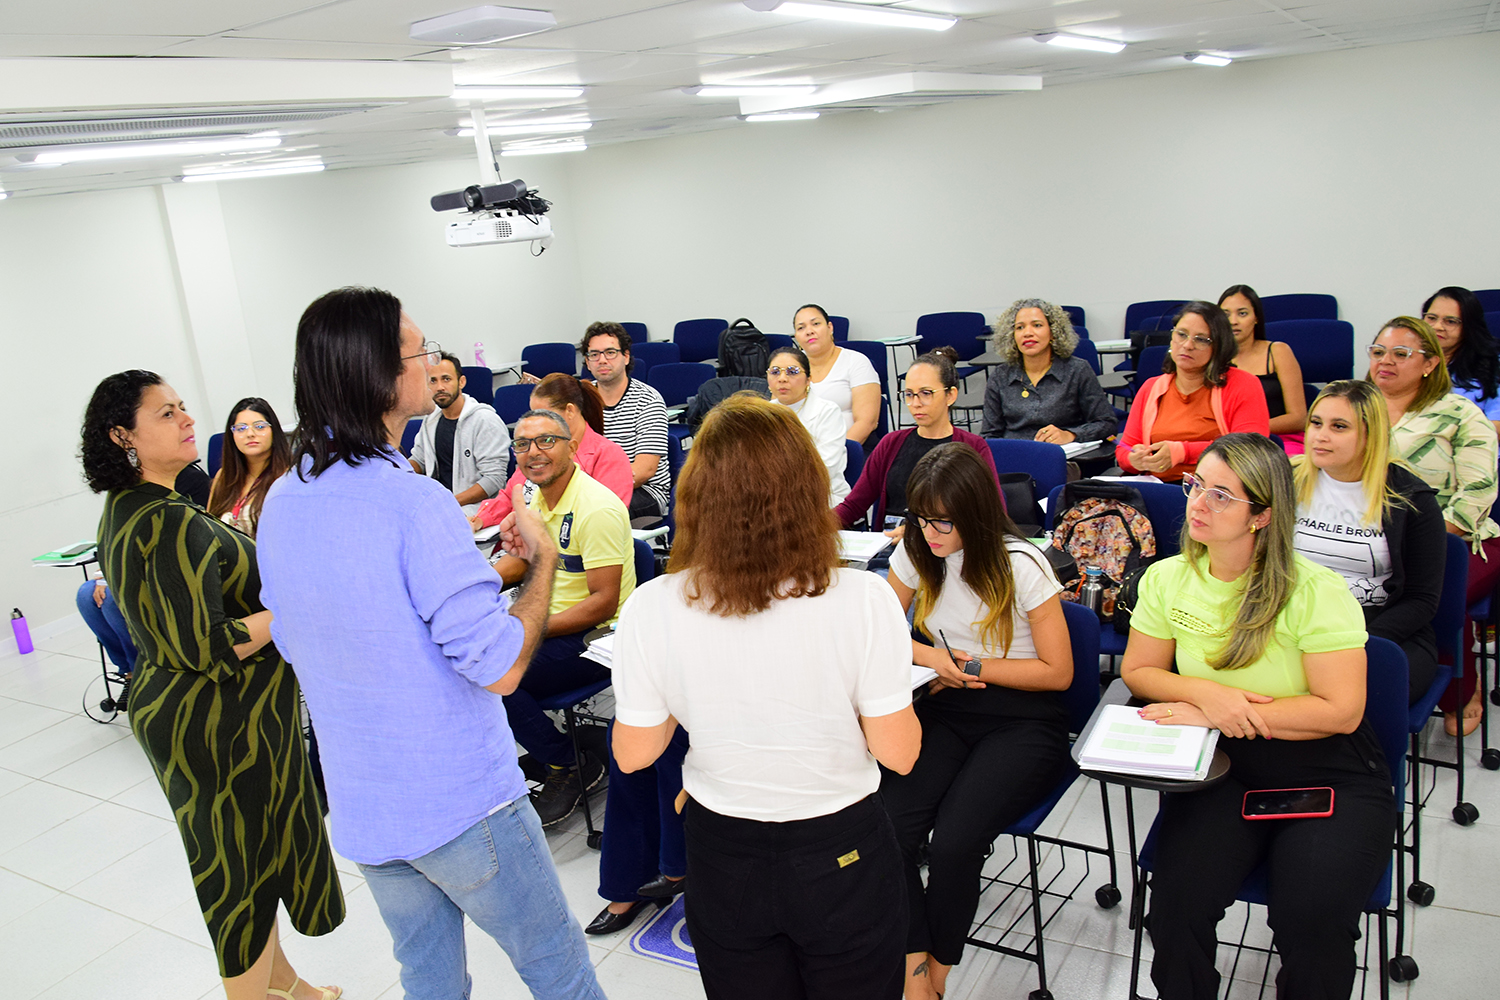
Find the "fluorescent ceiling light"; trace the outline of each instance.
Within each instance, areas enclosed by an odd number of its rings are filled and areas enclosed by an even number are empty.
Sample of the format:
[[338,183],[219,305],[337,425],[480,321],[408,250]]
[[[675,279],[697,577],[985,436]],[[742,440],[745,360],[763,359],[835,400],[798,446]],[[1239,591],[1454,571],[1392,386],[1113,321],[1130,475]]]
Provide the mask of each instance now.
[[1047,33],[1034,36],[1037,40],[1062,47],[1114,54],[1121,52],[1126,48],[1126,43],[1096,37],[1061,33]]
[[410,23],[409,36],[418,41],[452,45],[482,44],[542,31],[556,26],[556,17],[547,11],[486,5],[472,8]]
[[818,112],[790,112],[786,113],[776,113],[752,114],[743,116],[743,120],[749,122],[765,122],[786,121],[807,120],[816,119],[820,116]]
[[549,86],[509,86],[455,85],[452,94],[453,99],[501,100],[568,100],[582,97],[586,91],[583,87]]
[[9,193],[3,190],[0,190],[0,200],[4,200],[9,197]]
[[154,142],[123,145],[82,145],[71,148],[37,153],[34,163],[43,164],[63,164],[76,162],[157,157],[184,157],[234,152],[244,152],[270,149],[281,145],[281,138],[274,136],[182,142]]
[[703,85],[683,88],[685,93],[702,97],[731,97],[783,95],[792,96],[813,94],[817,87],[812,85]]
[[826,106],[859,105],[889,97],[930,96],[941,98],[969,97],[1028,90],[1041,90],[1041,76],[1008,76],[973,74],[924,73],[902,73],[877,77],[838,81],[820,86],[812,97],[789,97],[781,95],[743,97],[739,99],[741,115],[761,114]]
[[938,31],[945,30],[957,23],[957,18],[927,13],[851,3],[842,3],[835,0],[742,0],[747,8],[761,12],[774,12],[800,17],[835,20],[877,26],[919,28]]
[[1225,67],[1231,65],[1232,59],[1224,56],[1201,52],[1186,53],[1184,58],[1189,62],[1194,64],[1215,67]]
[[320,158],[314,157],[225,167],[194,167],[185,169],[181,179],[186,182],[198,182],[257,177],[268,177],[320,172],[326,167]]
[[[541,122],[526,124],[503,125],[489,124],[486,131],[491,135],[517,135],[562,133],[586,131],[592,127],[592,121],[582,121],[578,122]],[[471,123],[468,127],[461,127],[451,134],[461,137],[471,137],[475,134]]]
[[557,141],[534,144],[508,144],[502,147],[501,155],[505,157],[584,151],[587,147],[585,142],[581,139],[570,141]]

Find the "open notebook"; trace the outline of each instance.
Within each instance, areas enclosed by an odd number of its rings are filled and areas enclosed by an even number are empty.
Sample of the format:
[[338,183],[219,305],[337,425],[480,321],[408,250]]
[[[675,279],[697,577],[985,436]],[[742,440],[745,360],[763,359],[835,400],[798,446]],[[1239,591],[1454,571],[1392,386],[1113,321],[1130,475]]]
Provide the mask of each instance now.
[[1188,725],[1162,725],[1141,719],[1136,708],[1123,705],[1109,705],[1103,708],[1092,729],[1086,736],[1079,760],[1080,768],[1088,770],[1182,780],[1203,780],[1208,774],[1219,734],[1218,730]]

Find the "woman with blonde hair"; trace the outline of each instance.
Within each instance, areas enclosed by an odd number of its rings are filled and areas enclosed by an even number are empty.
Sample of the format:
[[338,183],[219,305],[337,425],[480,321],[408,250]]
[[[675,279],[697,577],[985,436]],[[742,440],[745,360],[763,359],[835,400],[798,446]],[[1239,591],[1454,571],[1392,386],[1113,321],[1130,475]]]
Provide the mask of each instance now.
[[1075,441],[1100,441],[1116,433],[1117,419],[1090,364],[1073,354],[1079,339],[1065,310],[1045,300],[1030,298],[1016,301],[995,323],[994,350],[1007,360],[992,370],[986,384],[982,430],[983,437],[1013,438],[1063,444]]
[[[1470,547],[1466,607],[1491,592],[1500,571],[1500,527],[1489,515],[1497,495],[1497,437],[1493,425],[1473,402],[1453,392],[1442,346],[1433,331],[1423,320],[1403,315],[1387,322],[1368,349],[1370,364],[1368,379],[1383,395],[1391,426],[1391,453],[1433,488],[1448,532],[1463,537]],[[1470,734],[1478,725],[1484,709],[1476,681],[1475,655],[1466,641],[1463,678],[1449,687],[1441,702],[1449,735]],[[1469,634],[1472,623],[1466,619],[1465,634]]]
[[1445,563],[1444,523],[1434,489],[1398,462],[1391,462],[1388,417],[1382,396],[1369,382],[1346,380],[1328,383],[1309,409],[1304,454],[1292,458],[1297,497],[1296,552],[1341,575],[1364,610],[1367,631],[1399,644],[1408,657],[1411,702],[1426,692],[1436,671],[1436,647],[1431,622],[1438,606]]
[[[1363,718],[1366,689],[1364,616],[1340,576],[1294,553],[1295,502],[1292,471],[1284,451],[1260,434],[1228,434],[1213,441],[1183,484],[1188,500],[1180,555],[1154,563],[1142,577],[1121,673],[1134,695],[1152,703],[1139,711],[1148,723],[1215,727],[1231,764],[1227,778],[1205,790],[1166,795],[1160,814],[1149,923],[1155,953],[1151,975],[1163,1000],[1214,997],[1218,988],[1215,929],[1249,872],[1269,861],[1269,920],[1282,961],[1277,993],[1290,997],[1348,997],[1353,985],[1359,915],[1390,857],[1396,815],[1391,780],[1380,744]],[[1248,822],[1241,815],[1246,791],[1324,786],[1334,788],[1334,811],[1327,817]]]
[[911,706],[908,632],[897,598],[879,575],[838,567],[837,520],[827,505],[828,474],[810,438],[790,409],[758,398],[733,396],[708,413],[678,481],[676,540],[666,574],[638,588],[621,614],[614,645],[615,759],[625,773],[649,766],[664,752],[680,722],[692,735],[681,773],[686,794],[687,922],[708,998],[802,997],[894,1000],[901,992],[907,914],[890,893],[901,878],[900,856],[890,822],[877,797],[880,763],[897,772],[909,771],[920,748],[920,727]]

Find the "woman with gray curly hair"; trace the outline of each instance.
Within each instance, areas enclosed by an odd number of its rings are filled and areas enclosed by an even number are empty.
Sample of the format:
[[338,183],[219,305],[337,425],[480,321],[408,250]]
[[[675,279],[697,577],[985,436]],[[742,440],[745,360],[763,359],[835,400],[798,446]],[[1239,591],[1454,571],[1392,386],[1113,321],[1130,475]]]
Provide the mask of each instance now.
[[1017,300],[996,322],[994,348],[1007,362],[992,368],[986,387],[982,433],[986,437],[1025,439],[1058,444],[1103,440],[1117,431],[1117,419],[1089,363],[1072,355],[1079,340],[1064,309],[1038,298]]

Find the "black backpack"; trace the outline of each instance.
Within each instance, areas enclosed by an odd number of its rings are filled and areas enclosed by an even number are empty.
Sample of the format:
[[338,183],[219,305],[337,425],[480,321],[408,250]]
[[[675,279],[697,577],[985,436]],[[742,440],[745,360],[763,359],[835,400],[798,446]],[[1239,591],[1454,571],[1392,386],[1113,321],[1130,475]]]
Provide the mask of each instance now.
[[[1063,599],[1076,600],[1083,566],[1097,566],[1103,569],[1105,589],[1102,618],[1112,622],[1116,613],[1118,595],[1122,585],[1133,580],[1157,555],[1156,541],[1144,497],[1134,485],[1104,479],[1084,479],[1063,486],[1053,518],[1052,563],[1065,590]],[[1121,617],[1128,621],[1129,610]]]
[[770,355],[770,348],[765,336],[747,319],[741,318],[736,320],[719,335],[717,373],[719,377],[739,376],[764,378]]

